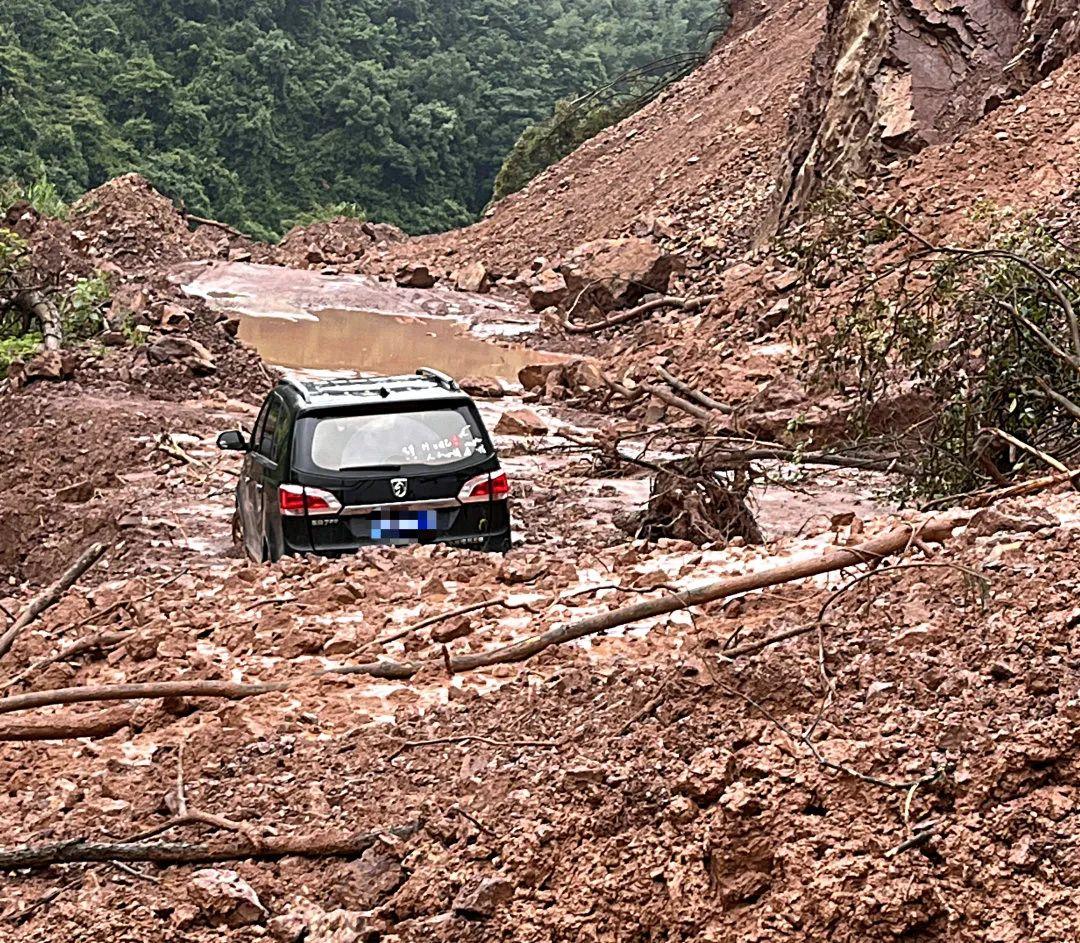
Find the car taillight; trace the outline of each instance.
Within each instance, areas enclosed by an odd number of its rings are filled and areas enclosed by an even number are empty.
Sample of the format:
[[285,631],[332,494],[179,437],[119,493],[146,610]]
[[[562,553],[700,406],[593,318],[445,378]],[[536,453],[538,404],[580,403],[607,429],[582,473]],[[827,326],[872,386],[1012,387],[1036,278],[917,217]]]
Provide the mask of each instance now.
[[279,505],[282,516],[323,515],[337,514],[341,509],[341,504],[334,495],[327,491],[296,485],[284,484],[279,487]]
[[492,500],[506,500],[511,492],[506,473],[501,471],[494,474],[478,476],[466,482],[459,493],[458,498],[462,503],[468,503]]

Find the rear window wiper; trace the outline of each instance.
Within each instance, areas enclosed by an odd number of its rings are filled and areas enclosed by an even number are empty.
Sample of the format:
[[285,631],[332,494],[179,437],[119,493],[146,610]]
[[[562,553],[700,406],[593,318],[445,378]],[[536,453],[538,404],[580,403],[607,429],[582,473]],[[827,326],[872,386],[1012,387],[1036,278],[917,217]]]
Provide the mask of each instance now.
[[402,467],[401,465],[366,465],[342,467],[337,471],[344,472],[373,471],[389,471],[393,472],[400,471]]

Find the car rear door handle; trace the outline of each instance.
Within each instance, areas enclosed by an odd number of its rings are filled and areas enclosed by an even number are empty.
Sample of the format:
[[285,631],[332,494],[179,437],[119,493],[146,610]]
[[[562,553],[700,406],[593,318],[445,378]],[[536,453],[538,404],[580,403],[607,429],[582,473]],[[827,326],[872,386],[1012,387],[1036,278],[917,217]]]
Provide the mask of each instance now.
[[257,491],[262,491],[264,487],[263,483],[261,482],[256,482],[255,481],[254,486]]

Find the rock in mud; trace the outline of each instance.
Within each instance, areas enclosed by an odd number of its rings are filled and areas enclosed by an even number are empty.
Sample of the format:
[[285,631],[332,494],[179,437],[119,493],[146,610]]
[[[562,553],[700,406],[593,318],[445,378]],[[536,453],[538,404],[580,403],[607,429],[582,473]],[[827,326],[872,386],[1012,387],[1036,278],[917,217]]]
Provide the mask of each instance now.
[[562,371],[562,366],[558,364],[532,364],[521,368],[518,374],[518,380],[526,391],[541,389],[545,386],[548,375],[552,373],[558,373]]
[[8,375],[16,389],[34,380],[65,380],[73,376],[75,371],[74,355],[66,351],[42,351],[24,364],[13,363],[9,371]]
[[406,265],[399,268],[395,274],[395,281],[398,286],[424,289],[433,288],[437,280],[428,267],[424,265],[417,264],[415,265]]
[[520,408],[503,413],[495,427],[495,433],[502,435],[535,436],[545,435],[548,431],[545,423],[535,412],[527,408]]
[[170,336],[159,339],[147,347],[147,355],[151,363],[157,364],[172,363],[182,363],[195,375],[208,375],[216,372],[216,366],[209,350],[199,342],[187,337]]
[[459,386],[467,393],[472,396],[482,398],[500,398],[506,393],[501,384],[496,378],[483,376],[469,375],[459,380]]
[[531,279],[528,289],[528,299],[532,308],[537,311],[542,311],[548,308],[561,306],[567,297],[567,285],[563,275],[551,269],[545,269]]
[[472,622],[466,617],[461,617],[433,628],[430,636],[433,642],[440,644],[445,644],[449,642],[469,635],[473,629]]
[[636,238],[598,240],[583,244],[574,250],[559,270],[566,283],[567,297],[576,307],[580,304],[592,305],[605,312],[631,306],[650,292],[666,293],[677,262],[676,258],[648,239]]
[[462,268],[456,275],[455,286],[460,291],[475,293],[485,293],[489,286],[489,274],[487,269],[481,262],[474,262]]
[[225,869],[207,868],[195,872],[191,875],[189,892],[193,901],[208,921],[214,925],[235,928],[261,923],[267,913],[253,888],[234,871]]
[[352,653],[360,644],[357,628],[352,625],[347,625],[338,630],[323,646],[323,653],[329,656]]
[[470,919],[490,919],[502,905],[511,900],[514,894],[514,886],[508,881],[501,878],[486,878],[476,883],[465,884],[455,898],[453,904],[453,910],[456,915]]

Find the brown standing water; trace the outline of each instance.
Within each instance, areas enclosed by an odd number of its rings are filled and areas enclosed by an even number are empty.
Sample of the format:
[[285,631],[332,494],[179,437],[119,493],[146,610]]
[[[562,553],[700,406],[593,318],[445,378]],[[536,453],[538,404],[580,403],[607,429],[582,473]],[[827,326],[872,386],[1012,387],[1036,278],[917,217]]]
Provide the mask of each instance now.
[[556,356],[517,347],[502,347],[471,334],[466,325],[453,318],[405,318],[360,311],[326,309],[315,312],[316,320],[287,320],[280,318],[244,315],[241,320],[239,336],[258,350],[265,361],[287,368],[387,373],[410,373],[420,366],[430,366],[454,376],[481,375],[516,381],[519,370],[525,365],[558,360]]
[[536,329],[537,315],[490,296],[457,292],[439,287],[429,290],[402,288],[359,275],[325,276],[315,272],[241,263],[216,263],[182,272],[185,292],[205,299],[217,309],[240,316],[239,337],[257,349],[265,361],[292,370],[354,371],[368,373],[409,373],[421,366],[435,367],[456,377],[485,376],[516,382],[520,368],[530,364],[559,362],[566,357],[509,344],[507,339]]

